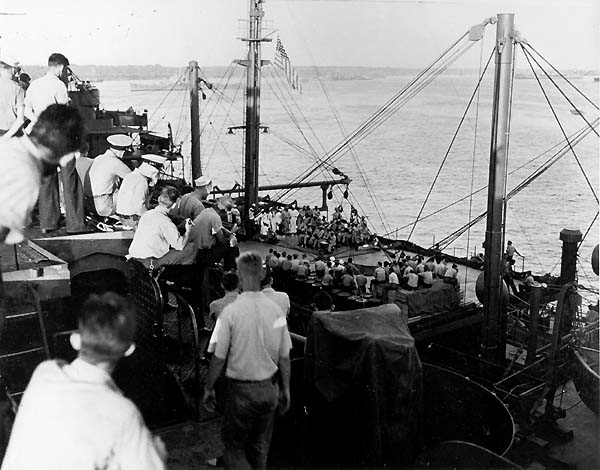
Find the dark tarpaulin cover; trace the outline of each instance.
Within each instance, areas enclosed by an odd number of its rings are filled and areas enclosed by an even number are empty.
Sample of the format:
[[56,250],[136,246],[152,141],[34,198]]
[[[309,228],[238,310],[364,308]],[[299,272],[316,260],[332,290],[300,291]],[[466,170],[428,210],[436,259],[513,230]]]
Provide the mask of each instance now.
[[409,462],[420,449],[422,412],[422,367],[413,339],[409,331],[406,317],[394,303],[383,306],[337,313],[315,313],[312,318],[306,346],[305,377],[308,394],[308,407],[311,435],[316,463],[324,465],[357,466],[372,465],[396,465]]
[[418,315],[446,312],[451,310],[459,305],[460,301],[460,295],[453,285],[440,280],[434,282],[430,289],[421,289],[410,292],[407,296],[408,313],[410,317]]

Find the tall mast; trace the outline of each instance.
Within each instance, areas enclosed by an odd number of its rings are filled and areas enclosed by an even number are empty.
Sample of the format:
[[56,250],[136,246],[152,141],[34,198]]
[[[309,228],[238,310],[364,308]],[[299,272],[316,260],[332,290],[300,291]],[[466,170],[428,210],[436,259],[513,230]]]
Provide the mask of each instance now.
[[200,148],[199,108],[198,77],[198,63],[195,61],[189,61],[189,74],[188,81],[189,85],[190,101],[191,133],[191,151],[192,173],[192,180],[199,178],[202,174]]
[[507,162],[510,98],[513,61],[514,14],[498,14],[496,41],[496,66],[494,82],[494,94],[492,114],[492,127],[490,157],[488,195],[487,222],[485,244],[485,255],[484,278],[486,293],[486,299],[484,303],[484,319],[482,335],[483,359],[493,362],[502,362],[505,358],[505,320],[506,306],[502,296],[502,278],[504,199],[506,184],[505,178]]
[[250,0],[248,37],[241,39],[248,42],[248,53],[247,60],[237,62],[247,67],[247,77],[245,121],[245,167],[244,178],[245,192],[243,218],[249,229],[253,223],[249,217],[250,207],[258,201],[259,144],[260,112],[260,90],[261,68],[263,64],[261,60],[261,43],[270,39],[261,38],[262,19],[264,15],[262,7],[263,0]]

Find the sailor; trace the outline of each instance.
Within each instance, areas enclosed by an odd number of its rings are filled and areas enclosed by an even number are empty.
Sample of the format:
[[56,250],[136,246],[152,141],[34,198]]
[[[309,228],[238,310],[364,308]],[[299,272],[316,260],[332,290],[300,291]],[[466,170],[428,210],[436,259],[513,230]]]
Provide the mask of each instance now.
[[214,354],[209,369],[204,390],[203,402],[208,411],[214,411],[216,402],[215,383],[225,368],[226,393],[224,401],[225,405],[222,439],[224,444],[224,468],[266,468],[267,458],[276,412],[285,413],[290,407],[290,359],[291,341],[283,311],[260,291],[260,283],[264,276],[261,256],[251,252],[238,257],[237,266],[243,291],[236,301],[226,307],[219,318],[221,324]]
[[295,205],[293,205],[289,213],[289,220],[290,226],[289,233],[294,236],[297,232],[297,228],[298,230],[297,224],[299,213]]
[[[228,230],[224,228],[222,223],[221,218],[214,208],[207,206],[193,221],[193,226],[190,232],[190,243],[194,243],[198,251],[199,259],[208,264],[220,261],[222,258],[225,271],[235,269],[235,259],[239,254],[239,250],[236,237]],[[207,176],[205,181],[196,181],[197,187],[203,188],[207,196],[210,186],[210,180]]]
[[237,299],[239,292],[239,278],[236,272],[226,272],[223,276],[222,285],[225,293],[224,297],[212,301],[209,305],[209,313],[212,317],[213,321],[216,321],[225,307]]
[[157,155],[148,154],[142,156],[142,164],[124,177],[117,195],[116,212],[120,219],[124,227],[133,228],[137,225],[140,217],[148,208],[149,184],[156,184],[160,170],[167,159]]
[[407,289],[410,290],[416,290],[418,286],[418,276],[411,267],[407,277]]
[[352,292],[357,287],[354,276],[352,275],[350,271],[346,269],[343,274],[340,281],[342,286],[345,291]]
[[272,288],[273,278],[270,270],[266,269],[265,274],[261,282],[261,288],[264,295],[275,303],[281,310],[283,314],[287,317],[290,312],[290,300],[288,294],[284,292],[276,291]]
[[[26,133],[31,129],[43,111],[52,104],[69,104],[67,85],[70,76],[69,61],[65,56],[59,53],[52,53],[48,59],[48,72],[42,77],[32,81],[27,91],[25,99],[25,116],[31,121],[26,128]],[[73,234],[87,231],[85,223],[85,216],[83,200],[83,189],[76,170],[76,159],[72,158],[65,166],[60,169],[66,215],[66,226],[67,232]],[[44,234],[58,229],[61,216],[58,176],[56,172],[45,177],[40,188],[39,206],[40,228]]]
[[335,310],[335,306],[332,298],[328,293],[324,291],[319,291],[312,299],[311,307],[314,309],[312,310],[325,313],[329,313]]
[[15,70],[18,65],[17,61],[3,54],[0,58],[0,137],[9,138],[20,132],[24,122],[24,107],[25,91],[14,79]]
[[0,243],[17,243],[23,240],[23,228],[27,225],[38,195],[42,177],[55,172],[58,165],[66,165],[85,140],[83,123],[77,111],[64,105],[53,105],[40,115],[38,120],[31,130],[29,136],[24,136],[0,142],[0,153],[3,163],[3,169],[0,173],[0,188],[4,195],[4,202],[0,207]]
[[241,220],[240,213],[234,205],[231,196],[226,195],[217,199],[217,207],[219,211],[222,221],[224,227],[229,230],[233,233],[236,233],[239,227]]
[[429,269],[428,265],[424,265],[423,270],[422,272],[418,273],[418,275],[424,287],[429,288],[433,285],[433,274]]
[[[188,243],[192,222],[188,219],[185,225],[185,234],[181,236],[176,226],[168,216],[169,209],[173,206],[179,197],[178,191],[170,186],[164,186],[159,194],[157,207],[146,212],[140,218],[138,226],[128,252],[127,259],[135,258],[139,260],[148,267],[153,268],[156,260],[164,257],[172,251],[182,251]],[[179,259],[176,264],[181,264]],[[195,255],[191,261],[195,261]]]
[[514,245],[513,246],[512,241],[509,240],[507,243],[506,252],[506,256],[509,261],[513,260],[515,253],[519,256],[522,257],[522,256],[518,251]]
[[194,191],[187,194],[183,195],[170,211],[170,215],[178,218],[194,220],[204,210],[204,206],[203,202],[206,201],[212,189],[212,181],[208,176],[204,175],[194,180]]
[[108,217],[116,213],[116,208],[118,188],[121,180],[127,176],[131,171],[127,165],[121,160],[126,150],[131,147],[133,140],[129,136],[122,134],[109,135],[106,140],[110,147],[105,153],[96,157],[93,161],[86,175],[84,182],[84,188],[86,211],[92,214],[96,214],[102,217]]
[[[153,437],[144,423],[143,417],[133,402],[124,396],[110,376],[120,359],[133,353],[135,346],[133,342],[136,326],[134,309],[125,299],[109,291],[101,295],[92,294],[84,303],[78,318],[78,331],[71,334],[71,344],[78,353],[76,359],[69,364],[60,360],[48,360],[37,366],[23,396],[13,427],[2,468],[8,470],[44,469],[55,470],[98,469],[128,469],[161,470],[165,468],[166,450],[160,437]],[[35,441],[35,448],[30,447]]]

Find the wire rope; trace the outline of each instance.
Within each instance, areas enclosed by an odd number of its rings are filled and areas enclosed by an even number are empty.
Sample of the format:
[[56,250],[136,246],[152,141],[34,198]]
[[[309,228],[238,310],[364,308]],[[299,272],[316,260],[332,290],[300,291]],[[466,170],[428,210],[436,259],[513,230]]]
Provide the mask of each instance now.
[[[471,170],[470,193],[469,202],[468,221],[471,220],[472,215],[473,197],[475,166],[477,143],[477,137],[480,102],[480,97],[481,87],[477,86],[477,96],[475,116],[474,133]],[[479,63],[478,77],[482,77],[483,57],[483,40],[481,40]],[[470,254],[470,239],[471,235],[470,226],[467,232],[466,251],[466,257],[469,258]],[[464,280],[464,286],[463,291],[467,292],[468,276],[468,270],[466,270]]]
[[[527,60],[533,72],[537,82],[541,89],[546,101],[549,106],[556,121],[565,139],[567,138],[564,128],[561,123],[552,104],[549,99],[545,90],[530,60],[529,55],[522,45],[522,49]],[[567,139],[572,154],[576,160],[579,167],[587,183],[590,190],[594,196],[597,203],[600,202],[594,188],[591,183],[578,157],[573,148]],[[598,136],[598,133],[591,124],[588,123],[588,125]]]
[[449,155],[455,141],[459,133],[466,116],[480,87],[481,82],[487,70],[493,56],[495,48],[490,55],[483,71],[480,75],[476,86],[470,98],[448,147],[446,152],[439,166],[436,174],[431,184],[421,207],[407,239],[409,241],[428,201],[430,196]]

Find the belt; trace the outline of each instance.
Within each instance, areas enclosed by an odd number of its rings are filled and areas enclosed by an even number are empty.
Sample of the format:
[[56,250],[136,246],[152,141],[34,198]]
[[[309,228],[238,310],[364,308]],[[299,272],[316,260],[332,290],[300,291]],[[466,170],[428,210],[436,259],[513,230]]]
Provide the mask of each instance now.
[[236,383],[247,384],[256,384],[273,383],[273,384],[277,383],[277,374],[275,374],[271,377],[263,380],[243,380],[226,377],[229,380]]

